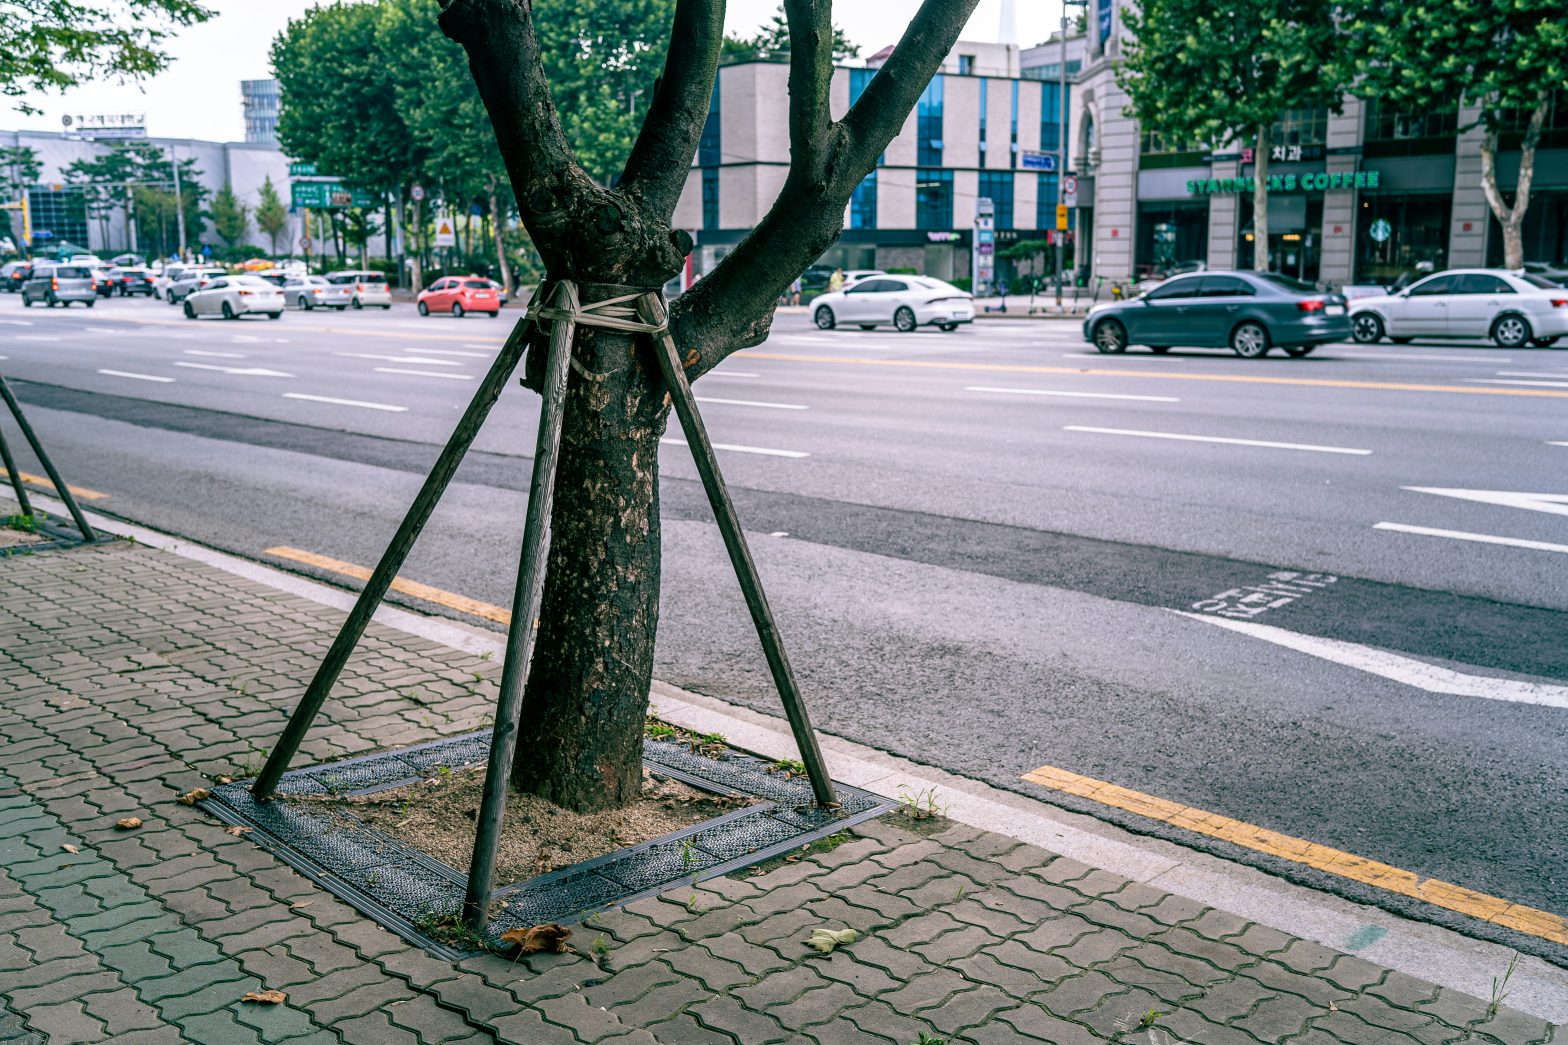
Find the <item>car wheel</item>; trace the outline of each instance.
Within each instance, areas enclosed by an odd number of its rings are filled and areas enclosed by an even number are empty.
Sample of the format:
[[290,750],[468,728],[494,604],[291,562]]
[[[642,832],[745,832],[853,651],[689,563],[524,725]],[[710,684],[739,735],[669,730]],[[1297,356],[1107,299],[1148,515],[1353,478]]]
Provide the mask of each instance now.
[[184,313],[187,319],[196,319],[197,317],[194,308],[190,302],[186,302],[184,306]]
[[390,305],[388,304],[386,305],[379,306],[381,307],[383,311],[389,310],[390,309]]
[[945,332],[951,332],[957,329],[958,324],[954,323],[945,323],[939,325],[939,329]]
[[835,328],[836,324],[836,319],[831,309],[827,306],[820,306],[815,310],[814,317],[815,323],[818,328],[824,330],[831,330]]
[[281,311],[277,312],[272,312],[268,313],[269,320],[279,320],[281,317]]
[[1152,353],[1162,355],[1168,353],[1172,346],[1164,345],[1150,345],[1149,348]]
[[312,311],[315,307],[314,301],[308,297],[301,296],[300,301],[300,307],[306,311]]
[[84,303],[88,308],[92,308],[96,303],[96,299],[91,299]]
[[1559,340],[1558,336],[1534,338],[1531,343],[1536,347],[1543,348],[1547,348],[1553,345]]
[[860,329],[866,331],[870,331],[875,330],[876,324],[858,324]]
[[454,302],[451,311],[452,315],[456,318],[461,318],[465,315],[465,310],[460,302]]
[[1259,323],[1248,321],[1240,324],[1231,332],[1230,345],[1234,353],[1243,358],[1261,358],[1269,352],[1271,345],[1267,330]]
[[490,311],[488,314],[490,318],[498,318],[499,314],[500,314],[498,310],[496,311]]
[[352,299],[351,305],[354,310],[361,310],[363,306],[360,300],[357,297]]
[[918,324],[916,317],[913,311],[907,307],[900,307],[894,314],[894,326],[898,331],[906,333],[916,331]]
[[429,312],[428,305],[423,301],[417,302],[417,311],[420,316],[428,316]]
[[1410,344],[1415,338],[1409,337],[1391,337],[1389,339],[1393,344],[1400,345]]
[[235,319],[235,314],[229,302],[225,301],[221,303],[221,309],[222,315],[225,320],[231,320]]
[[1317,345],[1295,345],[1293,346],[1283,346],[1283,351],[1289,356],[1293,358],[1302,358],[1312,353]]
[[1092,333],[1093,343],[1101,354],[1116,354],[1125,352],[1127,347],[1127,333],[1125,328],[1118,320],[1108,319],[1096,324]]
[[27,297],[25,293],[22,296],[22,300],[24,307],[32,307],[34,303],[32,299]]
[[1385,333],[1382,321],[1375,313],[1365,312],[1356,315],[1353,320],[1353,338],[1357,343],[1372,344],[1381,340]]
[[1518,348],[1531,339],[1532,333],[1529,323],[1522,316],[1508,315],[1499,319],[1494,325],[1492,332],[1493,340],[1502,348]]

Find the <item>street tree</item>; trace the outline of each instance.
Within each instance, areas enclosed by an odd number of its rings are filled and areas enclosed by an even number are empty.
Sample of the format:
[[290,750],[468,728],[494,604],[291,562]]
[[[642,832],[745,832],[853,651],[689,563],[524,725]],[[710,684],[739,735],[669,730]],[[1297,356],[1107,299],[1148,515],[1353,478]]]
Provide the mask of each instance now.
[[229,183],[225,183],[214,195],[210,210],[214,230],[224,241],[226,245],[232,247],[237,246],[243,241],[250,226],[250,216],[247,207],[237,197]]
[[214,13],[191,0],[118,0],[114,6],[79,0],[51,0],[33,3],[5,3],[0,14],[0,95],[23,100],[14,103],[19,111],[32,114],[41,111],[27,99],[40,92],[65,89],[86,82],[110,79],[122,82],[139,79],[162,70],[169,62],[161,47],[176,28],[204,21]]
[[[42,172],[42,166],[36,149],[25,146],[0,147],[0,202],[10,202],[22,199],[31,187],[37,184]],[[24,242],[19,215],[15,211],[7,210],[8,229],[17,250],[25,256],[30,256],[30,246]]]
[[[1529,205],[1538,147],[1555,91],[1559,106],[1568,106],[1568,22],[1561,0],[1449,0],[1439,14],[1429,7],[1379,0],[1341,0],[1339,6],[1348,45],[1345,57],[1356,93],[1401,111],[1452,111],[1457,105],[1474,113],[1460,131],[1481,127],[1482,189],[1503,233],[1505,267],[1516,269],[1524,265],[1522,226]],[[1497,152],[1516,134],[1521,163],[1510,203],[1498,181]]]
[[1269,271],[1269,172],[1274,124],[1291,109],[1342,109],[1343,84],[1335,77],[1342,38],[1335,27],[1334,5],[1316,0],[1148,0],[1123,12],[1131,37],[1115,75],[1143,129],[1194,147],[1234,144],[1254,148],[1254,269]]
[[[782,3],[768,22],[753,36],[726,35],[722,52],[724,61],[759,60],[787,60],[790,52],[790,43],[787,14]],[[834,62],[841,63],[858,56],[860,48],[851,41],[839,27],[833,26],[831,46]]]
[[257,229],[269,238],[271,251],[274,256],[279,255],[278,238],[287,228],[287,211],[269,175],[264,180],[258,192],[258,200],[255,210],[254,218]]
[[[563,432],[537,641],[524,695],[513,781],[522,789],[578,811],[618,807],[637,798],[641,782],[640,754],[658,619],[660,564],[658,445],[668,419],[669,399],[648,344],[636,335],[579,325],[572,350],[574,362],[563,408]],[[527,229],[551,277],[575,280],[586,303],[661,286],[680,270],[692,241],[671,223],[706,121],[723,43],[724,0],[678,0],[661,76],[641,111],[641,127],[613,189],[584,169],[567,140],[547,73],[547,26],[536,23],[534,5],[513,0],[442,0],[441,28],[465,49]],[[776,203],[745,239],[671,307],[670,330],[694,381],[731,354],[765,340],[779,295],[840,234],[848,198],[895,135],[954,43],[978,0],[924,0],[893,53],[849,111],[836,120],[831,112],[832,36],[829,0],[788,0],[790,165]],[[543,379],[544,337],[536,331],[525,367],[525,380],[538,389]]]

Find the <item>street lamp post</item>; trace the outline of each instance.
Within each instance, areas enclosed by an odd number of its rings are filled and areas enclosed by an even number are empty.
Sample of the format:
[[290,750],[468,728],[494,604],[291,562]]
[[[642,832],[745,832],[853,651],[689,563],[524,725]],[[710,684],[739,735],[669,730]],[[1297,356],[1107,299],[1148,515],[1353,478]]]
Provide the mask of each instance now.
[[170,149],[171,163],[173,174],[178,238],[177,253],[180,259],[184,261],[184,249],[186,241],[186,228],[179,168],[179,158],[171,142]]
[[[1060,33],[1061,48],[1058,81],[1059,97],[1058,145],[1056,150],[1057,186],[1057,213],[1061,213],[1066,204],[1066,172],[1068,115],[1067,36],[1069,7],[1082,7],[1087,13],[1089,0],[1063,0]],[[1063,303],[1064,231],[1059,220],[1055,232],[1055,299],[1059,309]]]

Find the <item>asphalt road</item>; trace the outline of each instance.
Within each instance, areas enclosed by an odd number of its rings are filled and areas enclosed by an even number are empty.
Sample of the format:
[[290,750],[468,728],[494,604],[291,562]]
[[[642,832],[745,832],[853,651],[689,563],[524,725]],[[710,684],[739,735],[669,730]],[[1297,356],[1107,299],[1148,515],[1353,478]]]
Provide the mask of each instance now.
[[[1450,916],[1020,780],[1044,764],[1276,830],[1522,904],[1568,915],[1568,507],[1568,352],[1461,344],[1330,346],[1303,360],[1244,361],[1214,352],[1098,356],[1069,321],[987,320],[953,334],[813,330],[804,315],[783,315],[766,345],[732,358],[696,388],[817,724],[901,754],[1441,921]],[[0,362],[71,483],[108,494],[93,507],[234,552],[343,581],[263,551],[281,545],[365,566],[373,564],[512,321],[379,312],[189,322],[156,301],[107,301],[91,311],[28,309],[0,295]],[[776,696],[685,448],[664,447],[665,580],[657,676],[774,713]],[[509,605],[538,399],[515,385],[506,394],[403,574],[494,605]]]

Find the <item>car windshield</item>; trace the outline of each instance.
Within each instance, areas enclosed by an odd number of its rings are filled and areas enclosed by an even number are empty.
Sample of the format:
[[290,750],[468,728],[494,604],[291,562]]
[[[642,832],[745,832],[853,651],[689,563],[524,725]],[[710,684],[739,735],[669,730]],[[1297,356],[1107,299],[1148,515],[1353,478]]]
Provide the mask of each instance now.
[[1562,289],[1564,285],[1534,274],[1527,273],[1516,277],[1520,279],[1534,287],[1541,289]]
[[379,273],[362,274],[357,277],[357,281],[368,283],[386,283],[387,281],[385,276]]
[[70,267],[59,267],[52,271],[55,278],[72,279],[83,279],[90,278],[90,271],[84,268]]
[[1278,273],[1256,273],[1257,278],[1264,280],[1291,292],[1306,294],[1312,294],[1319,293],[1318,288],[1314,285],[1292,277]]

